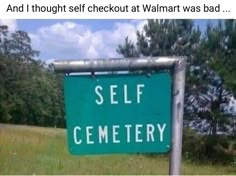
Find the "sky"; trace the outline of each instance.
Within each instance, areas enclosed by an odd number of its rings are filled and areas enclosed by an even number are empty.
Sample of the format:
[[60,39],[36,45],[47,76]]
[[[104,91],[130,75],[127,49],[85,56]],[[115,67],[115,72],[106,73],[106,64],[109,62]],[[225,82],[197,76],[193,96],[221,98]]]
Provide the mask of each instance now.
[[[147,22],[146,20],[48,20],[38,20],[40,19],[34,20],[0,20],[0,25],[4,24],[9,26],[10,31],[18,30],[22,30],[27,32],[31,38],[32,44],[33,49],[40,51],[39,59],[40,59],[48,63],[58,59],[69,59],[92,58],[103,58],[122,57],[116,51],[117,45],[124,43],[125,36],[128,36],[133,42],[137,42],[136,35],[136,31],[139,30],[141,31],[143,27]],[[195,25],[200,27],[201,30],[204,31],[208,20],[194,20]]]

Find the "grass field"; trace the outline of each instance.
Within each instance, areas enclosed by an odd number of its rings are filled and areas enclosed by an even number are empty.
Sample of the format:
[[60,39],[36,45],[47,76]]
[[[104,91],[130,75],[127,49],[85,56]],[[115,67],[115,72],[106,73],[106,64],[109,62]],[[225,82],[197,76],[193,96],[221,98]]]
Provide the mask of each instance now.
[[[25,126],[7,125],[0,124],[0,174],[37,174],[35,175],[44,174],[119,174],[162,174],[168,174],[168,158],[163,156],[157,157],[149,157],[141,155],[125,155],[127,154],[118,155],[73,156],[69,154],[67,147],[66,136],[66,130],[62,129],[34,127]],[[215,174],[213,175],[220,174],[236,174],[236,168],[232,166],[208,165],[199,165],[183,162],[182,169],[182,174],[208,174],[206,175]]]

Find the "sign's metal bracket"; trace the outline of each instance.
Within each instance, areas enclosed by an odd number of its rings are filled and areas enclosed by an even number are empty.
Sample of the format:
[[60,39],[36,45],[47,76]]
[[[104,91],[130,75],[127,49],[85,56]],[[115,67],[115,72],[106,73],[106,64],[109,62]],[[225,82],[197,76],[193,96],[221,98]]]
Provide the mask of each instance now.
[[91,59],[69,60],[59,60],[54,62],[55,72],[68,73],[90,72],[94,71],[94,72],[125,71],[145,71],[150,69],[153,70],[168,69],[172,69],[173,65],[175,65],[178,61],[183,59],[184,57],[151,57],[147,58],[132,58],[110,59]]
[[94,79],[96,79],[95,72],[93,71],[91,71],[91,75],[92,79],[96,80]]
[[152,68],[153,62],[152,64],[152,59],[150,58],[148,58],[148,68],[146,70],[147,77],[150,78],[152,75],[152,70],[153,72]]

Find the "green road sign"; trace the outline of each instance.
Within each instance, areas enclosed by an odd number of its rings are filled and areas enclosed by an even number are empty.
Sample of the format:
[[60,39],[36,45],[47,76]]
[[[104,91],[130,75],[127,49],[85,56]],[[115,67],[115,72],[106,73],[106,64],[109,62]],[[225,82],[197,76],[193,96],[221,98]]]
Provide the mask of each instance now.
[[150,76],[142,74],[97,75],[93,77],[89,75],[80,75],[66,76],[64,84],[65,90],[65,98],[67,125],[67,131],[69,150],[72,154],[80,155],[85,154],[97,154],[120,153],[159,153],[168,152],[170,148],[171,130],[171,76],[167,73],[157,73]]

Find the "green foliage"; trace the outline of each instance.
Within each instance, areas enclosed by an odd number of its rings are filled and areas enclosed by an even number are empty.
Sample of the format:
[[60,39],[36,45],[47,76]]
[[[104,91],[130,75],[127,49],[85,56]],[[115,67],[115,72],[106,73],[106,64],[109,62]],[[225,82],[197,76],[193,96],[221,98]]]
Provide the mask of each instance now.
[[236,20],[225,20],[223,21],[219,21],[218,25],[217,26],[213,26],[210,24],[208,25],[206,33],[204,37],[203,44],[202,44],[205,51],[205,57],[207,58],[209,66],[220,74],[220,76],[224,79],[225,85],[229,88],[233,90],[235,96],[236,92],[236,82],[234,78],[236,77],[236,61],[235,57],[236,53]]
[[191,57],[192,53],[195,49],[200,41],[200,37],[201,33],[199,29],[194,28],[193,20],[148,20],[148,24],[144,25],[143,31],[137,31],[137,36],[138,42],[137,40],[136,47],[126,36],[124,45],[119,45],[117,51],[125,57],[137,57],[138,55],[147,56],[166,56],[172,55],[183,56],[183,55]]
[[138,57],[139,55],[134,45],[128,38],[127,36],[125,39],[125,42],[123,46],[122,45],[118,45],[117,51],[118,53],[122,53],[124,57],[130,58],[131,57]]
[[187,159],[192,161],[201,162],[205,161],[206,162],[214,164],[218,163],[223,164],[228,164],[233,163],[236,156],[236,150],[232,148],[234,144],[235,145],[234,141],[232,141],[226,136],[214,136],[200,135],[196,134],[193,130],[187,129],[184,130],[183,143],[183,156]]
[[[235,37],[236,31],[235,20],[225,20],[223,21],[219,21],[218,25],[213,26],[210,22],[208,25],[206,31],[202,38],[201,44],[195,57],[202,61],[195,77],[189,85],[194,89],[189,93],[193,94],[194,93],[198,99],[198,107],[194,109],[194,114],[202,119],[206,119],[211,125],[211,133],[216,135],[217,126],[223,128],[227,125],[231,125],[232,128],[234,128],[234,114],[232,110],[227,107],[231,97],[236,94],[235,83],[235,79],[236,74],[235,67],[235,63],[236,63],[234,58],[236,53]],[[199,110],[200,106],[203,110]],[[204,99],[206,100],[199,100]]]
[[20,124],[25,124],[47,126],[64,126],[64,121],[63,98],[62,82],[63,76],[55,74],[52,69],[39,60],[34,59],[40,53],[31,48],[31,41],[28,34],[22,31],[17,31],[13,33],[9,33],[7,26],[0,26],[0,122]]

